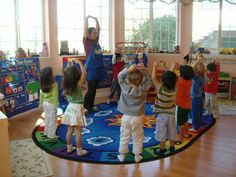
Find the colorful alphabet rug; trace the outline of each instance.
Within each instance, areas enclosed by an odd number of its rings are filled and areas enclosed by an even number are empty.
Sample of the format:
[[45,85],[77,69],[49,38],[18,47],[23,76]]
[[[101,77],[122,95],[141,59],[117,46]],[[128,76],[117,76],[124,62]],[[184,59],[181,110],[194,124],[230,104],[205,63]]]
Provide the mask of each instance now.
[[[117,158],[119,145],[120,127],[121,123],[122,115],[117,109],[117,102],[113,102],[109,104],[104,103],[97,105],[100,111],[96,112],[86,115],[88,125],[87,127],[83,127],[82,132],[83,137],[82,140],[83,148],[89,151],[88,155],[79,157],[75,151],[71,153],[67,153],[66,138],[67,126],[60,123],[60,116],[58,122],[59,125],[57,131],[58,139],[49,139],[43,135],[44,128],[44,124],[39,125],[33,130],[32,137],[35,143],[42,149],[48,153],[58,157],[70,160],[85,162],[107,164],[121,164]],[[155,138],[156,118],[153,113],[153,104],[146,103],[146,114],[143,125],[144,130],[143,151],[143,160],[140,162],[144,162],[156,160],[167,157],[171,155],[174,155],[184,150],[190,146],[202,135],[212,126],[214,125],[215,121],[212,116],[203,116],[202,121],[202,128],[197,132],[189,132],[189,137],[185,139],[182,143],[176,142],[175,146],[176,150],[174,153],[170,153],[168,149],[169,145],[168,143],[166,144],[167,148],[165,155],[159,156],[154,153],[160,148],[159,145],[160,144]],[[132,153],[132,146],[133,142],[131,138],[129,145],[130,153],[126,154],[125,164],[134,163],[134,157]],[[73,134],[73,144],[75,147],[75,134]],[[189,124],[189,128],[191,128],[191,124]]]

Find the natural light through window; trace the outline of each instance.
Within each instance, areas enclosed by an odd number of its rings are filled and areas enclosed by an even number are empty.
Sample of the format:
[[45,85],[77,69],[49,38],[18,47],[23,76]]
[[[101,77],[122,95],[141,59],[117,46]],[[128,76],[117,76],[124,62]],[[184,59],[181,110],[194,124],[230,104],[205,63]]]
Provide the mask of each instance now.
[[11,56],[14,56],[17,48],[22,47],[26,52],[28,49],[33,53],[39,53],[42,49],[42,45],[44,41],[43,20],[43,13],[42,0],[0,0],[1,5],[0,8],[0,49],[6,52],[8,51]]
[[[101,29],[99,42],[102,48],[106,50],[110,49],[110,10],[109,8],[110,4],[110,0],[95,0],[97,1],[91,0],[57,0],[58,6],[57,5],[58,10],[58,39],[60,45],[60,41],[67,40],[69,49],[71,51],[74,49],[79,51],[79,53],[84,53],[83,40],[83,33],[84,19],[87,15],[91,15],[96,17],[99,21]],[[89,21],[90,26],[95,26],[94,21]]]
[[236,48],[236,20],[233,19],[236,17],[236,5],[233,5],[228,3],[224,1],[223,2],[222,19],[222,25],[221,42],[221,48]]
[[208,48],[209,49],[211,53],[217,53],[218,49],[218,39],[219,9],[219,3],[214,3],[207,1],[203,1],[205,2],[194,2],[193,5],[193,24],[192,28],[193,30],[192,39],[193,41],[196,45],[198,47]]
[[167,4],[160,1],[156,1],[152,3],[143,1],[137,1],[131,4],[129,0],[125,0],[125,40],[133,42],[134,41],[145,42],[148,46],[158,48],[161,50],[173,51],[174,46],[177,45],[177,38],[176,34],[177,28],[177,9],[178,1],[170,4]]

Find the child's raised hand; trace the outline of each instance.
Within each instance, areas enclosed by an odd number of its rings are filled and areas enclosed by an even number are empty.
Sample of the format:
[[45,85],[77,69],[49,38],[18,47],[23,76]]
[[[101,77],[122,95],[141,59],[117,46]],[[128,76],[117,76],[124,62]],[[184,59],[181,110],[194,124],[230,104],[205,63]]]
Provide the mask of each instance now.
[[82,64],[81,59],[80,61],[77,57],[74,61],[79,64]]
[[142,69],[146,68],[145,67],[143,63],[139,63],[138,66],[138,68]]
[[135,64],[131,65],[128,69],[128,70],[130,73],[136,71],[137,70],[137,66],[138,65]]

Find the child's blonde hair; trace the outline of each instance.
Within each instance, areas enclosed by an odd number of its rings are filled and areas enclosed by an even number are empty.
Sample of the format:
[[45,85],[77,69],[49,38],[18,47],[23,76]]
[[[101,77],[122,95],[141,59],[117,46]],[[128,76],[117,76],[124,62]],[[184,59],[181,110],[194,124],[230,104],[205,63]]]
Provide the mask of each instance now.
[[139,69],[138,69],[133,72],[128,74],[127,78],[129,83],[133,84],[134,85],[138,86],[142,83],[143,79],[143,74],[141,70]]
[[205,58],[203,54],[198,54],[197,57],[197,61],[202,62],[204,62]]
[[194,73],[197,75],[204,76],[205,74],[206,69],[203,63],[199,62],[196,62],[193,66]]

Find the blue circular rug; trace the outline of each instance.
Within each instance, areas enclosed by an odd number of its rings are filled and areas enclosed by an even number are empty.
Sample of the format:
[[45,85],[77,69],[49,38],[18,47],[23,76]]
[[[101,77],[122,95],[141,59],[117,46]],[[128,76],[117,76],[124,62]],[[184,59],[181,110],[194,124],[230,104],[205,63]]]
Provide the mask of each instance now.
[[[43,135],[44,126],[43,124],[38,126],[33,130],[32,137],[35,143],[42,149],[51,154],[61,158],[78,161],[85,162],[97,163],[110,164],[121,164],[117,158],[119,145],[120,126],[121,122],[122,114],[117,111],[117,102],[113,102],[109,105],[105,103],[97,105],[100,111],[101,112],[93,113],[86,115],[88,125],[87,127],[83,127],[82,132],[83,136],[82,140],[83,148],[89,151],[88,156],[78,157],[75,151],[72,153],[68,154],[66,150],[66,137],[67,127],[60,123],[60,117],[58,120],[59,125],[57,130],[57,134],[61,138],[57,139],[49,139]],[[146,115],[144,121],[144,139],[143,158],[142,162],[146,162],[148,161],[155,160],[173,155],[167,150],[164,156],[158,157],[154,152],[159,149],[159,142],[155,138],[155,133],[156,119],[153,113],[153,104],[146,104]],[[198,132],[190,132],[191,137],[186,139],[182,144],[176,145],[176,150],[175,154],[185,149],[190,146],[193,142],[211,127],[215,122],[214,118],[211,116],[204,116],[201,130]],[[131,152],[127,154],[125,163],[134,163],[133,154]],[[132,149],[132,139],[129,144],[130,151]],[[73,144],[75,147],[75,135],[73,135]],[[167,144],[168,148],[169,146],[168,142]],[[188,125],[191,127],[191,124]]]

